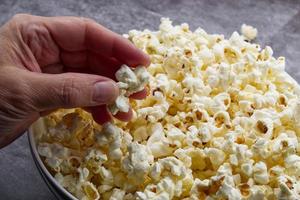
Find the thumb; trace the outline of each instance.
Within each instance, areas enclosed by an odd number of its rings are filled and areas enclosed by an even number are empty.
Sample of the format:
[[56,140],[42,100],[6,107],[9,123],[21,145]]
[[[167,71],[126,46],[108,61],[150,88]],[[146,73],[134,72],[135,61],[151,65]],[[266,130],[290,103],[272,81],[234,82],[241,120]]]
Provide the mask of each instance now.
[[118,95],[118,88],[115,82],[108,78],[102,76],[87,74],[73,73],[51,74],[44,74],[31,72],[27,72],[27,79],[29,83],[32,102],[38,111],[43,111],[51,109],[62,108],[84,107],[100,105],[112,103]]

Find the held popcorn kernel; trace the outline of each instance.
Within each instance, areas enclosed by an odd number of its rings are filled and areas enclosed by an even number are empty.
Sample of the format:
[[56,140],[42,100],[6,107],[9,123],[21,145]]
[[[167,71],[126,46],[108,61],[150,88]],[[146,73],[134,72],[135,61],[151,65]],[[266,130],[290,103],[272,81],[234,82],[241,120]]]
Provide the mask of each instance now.
[[[258,31],[251,26],[242,25],[242,36],[235,31],[228,40],[222,35],[208,34],[200,27],[192,33],[187,24],[173,26],[169,19],[163,18],[158,31],[130,31],[126,37],[150,56],[152,63],[146,70],[142,67],[132,69],[124,64],[116,74],[121,93],[115,103],[109,107],[111,112],[128,111],[130,102],[133,109],[133,119],[128,123],[117,121],[100,126],[95,123],[90,115],[81,109],[60,110],[46,117],[48,132],[41,137],[38,149],[47,167],[59,183],[78,198],[86,200],[93,199],[138,199],[142,200],[157,199],[228,199],[232,200],[245,199],[300,199],[300,111],[299,86],[284,70],[284,57],[274,58],[270,46],[263,49],[258,45],[246,42],[255,38]],[[142,100],[127,100],[130,94],[142,90],[147,83],[150,89],[148,98]]]

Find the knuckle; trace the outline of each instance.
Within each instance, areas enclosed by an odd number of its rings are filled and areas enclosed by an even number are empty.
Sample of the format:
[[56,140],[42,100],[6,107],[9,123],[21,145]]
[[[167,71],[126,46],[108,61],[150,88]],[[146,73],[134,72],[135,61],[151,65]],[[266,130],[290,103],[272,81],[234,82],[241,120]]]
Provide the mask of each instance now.
[[27,14],[19,13],[21,14],[16,14],[11,18],[11,22],[15,23],[13,24],[18,24],[28,20],[30,17],[31,19],[31,15]]
[[27,18],[31,15],[23,13],[17,13],[19,14],[15,14],[12,18],[12,20],[18,20],[22,19]]
[[21,26],[29,21],[29,18],[32,16],[28,14],[15,14],[8,23],[8,26],[11,30],[16,31]]

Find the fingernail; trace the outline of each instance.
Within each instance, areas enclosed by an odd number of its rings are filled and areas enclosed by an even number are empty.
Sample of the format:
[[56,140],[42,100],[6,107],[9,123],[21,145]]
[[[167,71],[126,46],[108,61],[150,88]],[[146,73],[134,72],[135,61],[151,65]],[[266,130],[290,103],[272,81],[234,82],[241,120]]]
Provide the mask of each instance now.
[[93,100],[99,103],[109,103],[113,101],[114,101],[117,96],[118,91],[117,87],[115,83],[111,81],[99,81],[101,82],[96,82],[94,85],[94,89]]

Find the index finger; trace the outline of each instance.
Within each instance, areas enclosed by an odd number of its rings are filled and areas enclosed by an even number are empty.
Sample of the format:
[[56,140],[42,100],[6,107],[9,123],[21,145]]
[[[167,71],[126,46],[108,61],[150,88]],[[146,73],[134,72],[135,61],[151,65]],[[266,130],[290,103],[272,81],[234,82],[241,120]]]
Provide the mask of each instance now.
[[150,62],[149,56],[136,47],[129,41],[118,34],[113,32],[92,20],[84,18],[70,17],[39,17],[50,32],[53,38],[57,44],[60,48],[66,51],[79,51],[86,50],[93,51],[99,53],[108,57],[113,57],[121,62],[133,67],[140,65],[148,66]]

